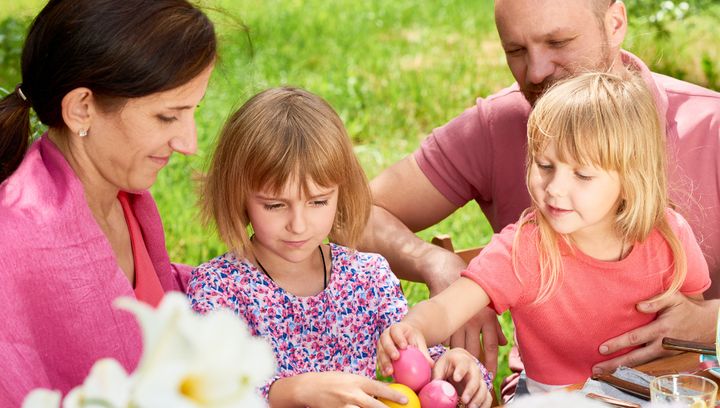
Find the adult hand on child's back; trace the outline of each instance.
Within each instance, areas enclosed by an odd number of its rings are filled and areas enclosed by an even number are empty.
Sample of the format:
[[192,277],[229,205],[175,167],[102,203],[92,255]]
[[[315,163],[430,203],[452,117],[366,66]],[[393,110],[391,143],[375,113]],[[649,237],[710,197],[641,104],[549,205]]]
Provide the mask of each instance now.
[[404,349],[410,345],[416,346],[423,354],[431,366],[434,362],[429,355],[425,339],[419,331],[410,324],[404,322],[400,322],[392,325],[382,333],[378,341],[377,354],[377,364],[384,376],[388,376],[393,374],[392,361],[397,360],[400,356],[399,349]]
[[662,348],[662,337],[671,337],[694,341],[709,342],[715,343],[715,329],[718,307],[720,300],[699,300],[691,299],[678,292],[663,299],[643,301],[637,305],[638,311],[649,314],[658,313],[657,318],[647,325],[630,331],[607,341],[601,345],[599,350],[601,354],[611,354],[628,347],[640,345],[641,347],[626,354],[600,363],[593,367],[593,373],[610,373],[619,366],[636,366],[650,361],[662,356],[676,354]]
[[[339,407],[356,408],[388,408],[385,404],[375,398],[381,398],[403,404],[407,403],[407,397],[400,392],[391,388],[387,384],[358,375],[349,373],[333,371],[334,372],[310,372],[278,380],[271,388],[270,406],[286,406],[326,407],[331,408]],[[273,401],[273,390],[279,386],[288,388],[288,393],[294,395],[294,403],[286,404],[277,400]],[[294,383],[288,386],[288,382]]]
[[432,375],[433,379],[442,379],[457,385],[462,391],[460,399],[466,407],[475,407],[490,408],[492,401],[492,397],[485,383],[482,372],[475,357],[465,350],[461,348],[456,348],[447,351],[438,359],[434,366]]

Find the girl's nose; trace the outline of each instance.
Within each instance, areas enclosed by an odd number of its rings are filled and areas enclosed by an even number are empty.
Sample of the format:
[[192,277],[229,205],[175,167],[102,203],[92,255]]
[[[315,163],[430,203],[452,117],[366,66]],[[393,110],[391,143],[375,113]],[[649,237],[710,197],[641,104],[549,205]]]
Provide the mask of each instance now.
[[307,224],[305,219],[305,215],[302,209],[297,209],[292,211],[291,217],[288,224],[288,230],[293,233],[300,234],[304,232],[307,228]]
[[546,187],[546,191],[548,195],[555,197],[560,197],[564,196],[567,192],[566,184],[564,180],[563,180],[561,176],[556,174],[549,181]]

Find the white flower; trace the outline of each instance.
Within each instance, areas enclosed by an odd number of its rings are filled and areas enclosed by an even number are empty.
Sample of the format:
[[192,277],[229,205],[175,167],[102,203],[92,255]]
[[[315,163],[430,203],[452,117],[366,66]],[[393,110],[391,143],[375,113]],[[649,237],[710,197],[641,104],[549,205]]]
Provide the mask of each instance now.
[[[130,377],[116,360],[104,359],[97,361],[83,384],[72,390],[65,398],[62,408],[244,408],[265,407],[265,401],[256,393],[256,389],[273,374],[275,365],[272,350],[262,339],[252,337],[240,318],[225,310],[202,316],[193,312],[185,296],[176,292],[166,294],[157,309],[134,299],[117,299],[116,305],[135,314],[143,331],[143,354],[137,370]],[[59,408],[60,393],[47,390],[35,390],[26,397],[22,408]]]
[[124,408],[129,405],[129,398],[132,381],[122,366],[116,360],[107,358],[96,361],[83,385],[75,388],[66,396],[63,402],[63,408],[105,407]]
[[228,311],[220,311],[201,316],[192,311],[186,298],[178,293],[167,293],[157,310],[136,301],[122,299],[115,304],[136,314],[143,331],[145,349],[135,376],[136,385],[131,400],[139,407],[157,408],[168,407],[178,408],[189,407],[261,407],[266,405],[254,390],[275,372],[272,349],[262,340],[251,336],[240,319]]
[[26,396],[23,402],[22,408],[59,408],[60,404],[61,396],[60,392],[43,389],[35,389]]

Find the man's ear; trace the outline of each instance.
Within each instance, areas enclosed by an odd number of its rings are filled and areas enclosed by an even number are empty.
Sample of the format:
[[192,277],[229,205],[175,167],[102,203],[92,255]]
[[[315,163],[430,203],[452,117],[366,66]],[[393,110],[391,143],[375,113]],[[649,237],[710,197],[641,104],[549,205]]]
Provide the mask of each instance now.
[[72,134],[79,134],[83,132],[86,134],[90,127],[92,117],[95,113],[93,99],[93,94],[91,90],[87,88],[82,87],[71,90],[64,96],[61,103],[63,120],[65,124],[69,129]]
[[609,8],[605,16],[605,28],[609,45],[611,49],[620,49],[621,46],[626,34],[628,25],[626,9],[624,3],[621,1],[615,1]]

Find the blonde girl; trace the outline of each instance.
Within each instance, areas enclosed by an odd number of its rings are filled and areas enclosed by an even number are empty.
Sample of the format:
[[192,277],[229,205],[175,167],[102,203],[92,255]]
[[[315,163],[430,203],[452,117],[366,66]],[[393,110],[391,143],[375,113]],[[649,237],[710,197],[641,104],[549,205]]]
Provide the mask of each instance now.
[[[511,310],[528,380],[528,389],[533,392],[584,381],[591,373],[591,366],[609,357],[598,353],[599,346],[606,340],[646,324],[656,316],[637,312],[634,305],[644,299],[679,292],[699,299],[710,284],[707,265],[687,221],[669,207],[667,196],[665,137],[658,119],[652,96],[641,80],[632,74],[587,73],[557,83],[539,100],[528,120],[527,184],[533,203],[518,222],[495,235],[480,255],[472,261],[459,280],[439,295],[413,308],[401,324],[394,325],[381,336],[378,353],[379,364],[385,373],[391,372],[389,363],[406,344],[438,344],[489,303],[498,313]],[[610,357],[630,352],[630,347]]]
[[[247,322],[253,334],[266,337],[275,350],[278,366],[277,374],[260,390],[271,406],[384,407],[374,396],[402,403],[407,399],[401,394],[375,379],[376,343],[382,331],[403,317],[408,309],[399,284],[383,257],[349,249],[358,239],[369,216],[371,200],[367,179],[353,151],[350,140],[339,117],[324,100],[304,90],[285,87],[267,90],[253,97],[230,118],[223,130],[204,187],[202,203],[206,219],[213,221],[231,251],[201,265],[193,271],[188,293],[195,310],[202,313],[220,307],[229,307]],[[482,367],[463,349],[443,354],[436,364],[436,376],[455,376],[463,386],[465,400],[477,404],[490,400]]]

